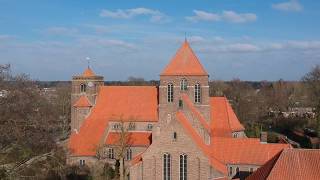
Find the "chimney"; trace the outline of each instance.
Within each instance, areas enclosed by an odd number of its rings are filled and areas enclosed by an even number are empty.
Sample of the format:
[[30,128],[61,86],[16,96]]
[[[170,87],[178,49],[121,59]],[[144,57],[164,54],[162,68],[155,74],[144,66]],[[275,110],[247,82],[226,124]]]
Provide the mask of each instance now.
[[260,142],[263,143],[267,143],[268,136],[267,132],[261,132],[260,137]]

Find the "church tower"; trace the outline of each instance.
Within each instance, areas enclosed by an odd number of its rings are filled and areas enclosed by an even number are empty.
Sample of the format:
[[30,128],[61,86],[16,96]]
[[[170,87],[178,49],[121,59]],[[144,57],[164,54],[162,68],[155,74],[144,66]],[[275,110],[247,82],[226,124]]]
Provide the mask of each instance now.
[[170,62],[165,68],[160,75],[159,100],[159,128],[165,127],[170,121],[174,120],[178,111],[183,111],[186,116],[197,131],[204,138],[205,142],[209,142],[209,131],[201,125],[199,117],[208,125],[210,124],[210,107],[209,86],[208,81],[209,75],[203,67],[191,48],[187,40],[186,39],[180,48]]
[[103,76],[99,76],[95,74],[89,66],[88,66],[86,70],[80,75],[73,76],[72,79],[71,103],[71,130],[74,131],[78,132],[81,125],[83,121],[90,112],[91,108],[95,105],[96,99],[97,96],[99,91],[99,87],[104,85],[104,80]]

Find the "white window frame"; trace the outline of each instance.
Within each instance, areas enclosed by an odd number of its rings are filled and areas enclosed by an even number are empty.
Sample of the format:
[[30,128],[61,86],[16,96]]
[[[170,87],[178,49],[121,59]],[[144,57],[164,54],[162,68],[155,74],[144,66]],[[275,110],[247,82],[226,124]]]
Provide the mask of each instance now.
[[113,148],[109,148],[108,151],[108,158],[110,159],[114,159],[114,149]]
[[168,153],[164,153],[163,156],[163,180],[171,180],[171,170],[172,172],[171,165],[171,155]]
[[147,126],[147,130],[152,130],[153,128],[153,124],[148,124]]
[[186,91],[188,88],[188,84],[186,79],[184,77],[180,82],[180,90],[182,91]]
[[84,166],[85,164],[85,160],[84,159],[80,159],[80,163],[79,161],[80,166]]
[[188,172],[188,168],[187,155],[185,154],[181,154],[179,157],[179,180],[187,180]]
[[196,85],[195,83],[194,90],[194,102],[197,103],[201,103],[201,86],[198,82]]
[[131,160],[132,158],[132,150],[133,149],[129,148],[127,150],[126,156],[126,160]]
[[172,83],[169,83],[167,86],[167,102],[173,102],[174,94],[173,96],[174,92],[174,87]]

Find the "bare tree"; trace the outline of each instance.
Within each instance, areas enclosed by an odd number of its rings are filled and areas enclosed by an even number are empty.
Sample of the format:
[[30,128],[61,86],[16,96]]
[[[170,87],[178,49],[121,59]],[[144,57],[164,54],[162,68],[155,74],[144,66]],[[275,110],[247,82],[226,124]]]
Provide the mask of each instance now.
[[315,107],[316,119],[316,123],[318,132],[320,132],[320,65],[316,65],[312,70],[305,75],[302,79],[308,86],[311,93],[311,98]]

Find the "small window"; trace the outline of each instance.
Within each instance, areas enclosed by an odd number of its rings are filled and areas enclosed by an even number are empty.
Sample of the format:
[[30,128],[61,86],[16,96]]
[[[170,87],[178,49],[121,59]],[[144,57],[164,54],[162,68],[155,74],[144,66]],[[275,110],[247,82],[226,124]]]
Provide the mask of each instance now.
[[187,80],[186,79],[182,79],[180,82],[180,90],[184,91],[188,90],[187,89],[188,84],[187,86]]
[[86,92],[86,84],[81,84],[80,87],[80,92],[82,93]]
[[238,133],[234,133],[233,136],[235,138],[239,137],[238,136]]
[[171,82],[169,85],[168,83],[167,92],[167,101],[169,102],[173,102],[173,85]]
[[239,167],[237,167],[236,169],[236,173],[238,176],[239,172]]
[[183,101],[181,100],[179,100],[179,108],[183,108]]
[[152,130],[153,126],[153,124],[148,124],[147,129],[148,130]]
[[254,170],[252,169],[254,168],[250,168],[249,170],[250,174],[252,174]]
[[135,123],[131,123],[133,122],[129,123],[129,130],[134,130],[135,128]]
[[229,167],[229,176],[232,176],[233,172],[233,168],[231,167]]
[[113,125],[113,129],[116,130],[120,129],[121,125],[118,123],[117,123]]
[[82,160],[81,158],[80,162],[80,166],[84,166],[85,164],[85,160]]
[[126,160],[131,160],[132,158],[132,151],[129,147],[129,149],[127,149]]
[[176,141],[177,139],[177,133],[175,131],[173,134],[173,140]]
[[200,103],[201,101],[201,88],[199,83],[197,83],[194,88],[194,96],[195,100],[194,98],[195,103]]
[[114,152],[113,148],[109,148],[108,153],[108,158],[110,159],[114,159]]

